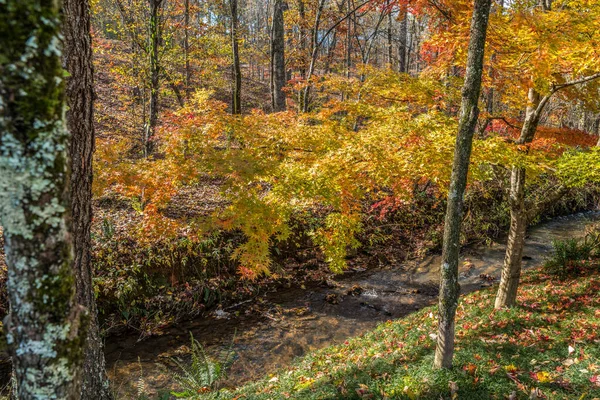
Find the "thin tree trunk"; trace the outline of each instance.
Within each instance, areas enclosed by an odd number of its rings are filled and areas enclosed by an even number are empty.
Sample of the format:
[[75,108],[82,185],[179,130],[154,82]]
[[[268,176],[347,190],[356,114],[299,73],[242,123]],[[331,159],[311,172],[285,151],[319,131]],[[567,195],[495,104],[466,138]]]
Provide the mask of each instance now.
[[337,31],[338,30],[334,31],[332,39],[331,44],[328,48],[327,53],[327,62],[325,68],[325,73],[326,75],[330,74],[333,68],[334,64],[335,51],[337,47],[338,39],[338,35]]
[[393,50],[393,20],[391,4],[390,0],[388,0],[387,3],[388,12],[387,17],[388,17],[387,36],[387,55],[389,67],[392,71],[394,69]]
[[[346,43],[346,78],[350,78],[352,65],[352,24],[355,19],[351,16],[348,20],[347,24]],[[351,9],[352,8],[351,4],[351,0],[347,0],[348,13]]]
[[[525,241],[525,231],[530,207],[526,207],[524,198],[525,186],[525,171],[518,167],[513,167],[511,174],[510,203],[511,209],[511,225],[509,229],[509,238],[498,292],[495,303],[495,308],[511,307],[515,305],[521,270],[521,257]],[[546,106],[554,94],[563,89],[600,79],[600,72],[561,84],[552,84],[550,93],[543,97],[531,86],[528,95],[529,101],[524,122],[520,136],[516,143],[521,145],[531,143],[533,140],[543,112]],[[551,2],[547,2],[548,7]]]
[[325,4],[327,0],[319,0],[319,4],[317,10],[311,37],[311,53],[310,62],[306,79],[306,85],[303,93],[302,112],[308,112],[310,104],[310,94],[311,84],[310,80],[316,67],[316,63],[320,46],[320,42],[318,36],[320,26],[321,18]]
[[[526,177],[525,168],[514,166],[511,172],[511,183],[509,195],[509,201],[511,220],[504,263],[502,270],[501,279],[495,303],[495,308],[510,307],[516,303],[517,292],[521,274],[522,256],[527,225],[527,215],[525,203],[525,189]],[[531,142],[534,138],[541,114],[540,105],[542,96],[533,88],[529,89],[529,103],[527,108],[525,121],[517,144],[526,144]]]
[[301,67],[300,71],[300,75],[304,80],[306,77],[306,41],[306,30],[303,24],[306,19],[306,13],[305,9],[304,0],[297,0],[297,4],[299,17],[299,44],[301,57],[301,61],[300,63]]
[[150,75],[150,95],[149,118],[146,126],[144,142],[145,148],[145,156],[148,157],[153,150],[153,141],[158,120],[159,107],[160,73],[159,54],[160,35],[161,37],[160,24],[160,10],[163,0],[149,0],[150,2],[149,47]]
[[478,103],[481,88],[484,54],[491,0],[475,0],[474,10],[471,25],[466,74],[462,95],[461,111],[448,199],[448,203],[445,221],[442,260],[440,271],[440,283],[437,343],[434,362],[434,368],[451,368],[454,350],[455,315],[458,304],[460,289],[458,282],[458,267],[460,244],[460,239],[464,194],[466,186],[473,139],[479,114]]
[[241,71],[239,53],[238,20],[238,0],[230,0],[231,24],[231,34],[233,58],[232,72],[233,76],[232,107],[232,114],[236,115],[241,113]]
[[186,98],[189,102],[191,91],[191,77],[190,54],[189,35],[190,13],[190,7],[189,0],[185,0],[184,23],[184,46],[185,68],[185,90]]
[[81,399],[109,400],[113,398],[106,374],[102,340],[100,336],[97,314],[97,309],[92,281],[93,273],[91,260],[92,184],[92,161],[94,149],[94,119],[93,115],[94,93],[94,75],[92,55],[92,41],[90,33],[90,10],[88,0],[63,0],[64,14],[63,34],[65,46],[63,54],[63,61],[65,68],[69,73],[66,90],[68,107],[67,118],[67,126],[71,136],[70,154],[71,160],[71,204],[74,245],[74,260],[73,264],[78,302],[89,311],[89,317],[82,375]]
[[[495,309],[515,306],[522,267],[522,257],[527,226],[527,212],[525,201],[526,172],[524,168],[513,166],[511,173],[511,183],[509,195],[509,200],[511,220],[504,262],[501,275],[501,279],[495,301]],[[526,111],[526,116],[519,139],[515,142],[520,145],[532,143],[541,117],[542,112],[554,91],[543,98],[532,86],[528,93],[528,105]],[[543,11],[548,11],[551,5],[550,1],[542,1]]]
[[7,291],[11,306],[4,325],[9,350],[13,364],[17,398],[24,400],[47,399],[78,399],[80,395],[81,366],[88,318],[85,309],[77,304],[73,268],[73,241],[70,211],[69,136],[64,119],[64,97],[65,83],[61,60],[61,2],[46,0],[5,0],[0,3],[0,223],[4,228],[5,251],[8,270]]
[[525,205],[525,182],[526,174],[524,169],[519,167],[513,167],[511,174],[511,183],[509,199],[510,211],[510,226],[504,263],[502,271],[500,284],[495,302],[495,308],[509,307],[515,304],[521,272],[521,263],[527,225]]
[[285,42],[284,19],[284,5],[283,0],[275,0],[274,4],[273,21],[271,50],[272,78],[272,104],[274,112],[285,111],[286,107],[286,97],[283,89],[286,82],[285,59]]

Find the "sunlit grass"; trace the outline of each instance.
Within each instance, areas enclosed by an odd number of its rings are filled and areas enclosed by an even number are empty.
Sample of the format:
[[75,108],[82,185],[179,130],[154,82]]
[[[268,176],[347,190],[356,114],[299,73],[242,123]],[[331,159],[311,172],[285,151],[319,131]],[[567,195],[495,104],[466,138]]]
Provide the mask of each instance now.
[[516,308],[497,311],[493,309],[495,289],[477,292],[462,298],[457,314],[455,368],[449,371],[436,371],[432,369],[436,327],[436,307],[429,307],[398,321],[389,321],[368,334],[308,355],[289,368],[258,382],[244,386],[235,392],[218,392],[218,398],[252,399],[481,399],[530,398],[532,391],[537,391],[538,398],[563,399],[600,399],[600,278],[596,267],[589,269],[597,273],[561,281],[536,271],[525,275]]

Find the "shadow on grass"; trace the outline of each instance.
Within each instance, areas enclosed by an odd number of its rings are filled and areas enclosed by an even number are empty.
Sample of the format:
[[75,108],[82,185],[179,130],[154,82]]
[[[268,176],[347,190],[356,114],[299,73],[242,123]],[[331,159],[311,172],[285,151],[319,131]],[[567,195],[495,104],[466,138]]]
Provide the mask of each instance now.
[[537,389],[549,399],[591,399],[600,397],[600,388],[590,379],[600,372],[600,342],[599,338],[600,314],[596,311],[600,305],[600,277],[590,275],[573,280],[556,282],[529,275],[521,288],[520,305],[512,309],[497,311],[493,309],[494,289],[477,292],[463,298],[458,316],[455,367],[450,370],[434,370],[432,366],[435,343],[430,336],[435,332],[435,307],[427,308],[400,320],[383,324],[371,333],[351,340],[343,345],[331,347],[309,355],[293,367],[272,378],[245,387],[236,393],[238,399],[399,399],[451,399],[454,391],[458,399],[506,399],[514,392],[518,399],[529,399],[531,390]]

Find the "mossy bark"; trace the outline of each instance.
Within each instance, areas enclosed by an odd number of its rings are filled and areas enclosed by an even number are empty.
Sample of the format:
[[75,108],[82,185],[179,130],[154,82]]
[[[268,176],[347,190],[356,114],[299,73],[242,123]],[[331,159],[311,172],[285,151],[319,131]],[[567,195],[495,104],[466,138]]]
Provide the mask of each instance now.
[[440,281],[437,343],[434,362],[434,368],[451,368],[454,350],[455,315],[461,288],[458,283],[458,271],[461,225],[463,214],[463,204],[473,139],[479,114],[478,103],[481,87],[484,55],[491,0],[475,0],[474,10],[471,25],[466,74],[462,94],[461,110],[452,171],[445,222]]
[[94,98],[92,50],[92,41],[90,33],[90,13],[88,0],[63,0],[64,17],[63,30],[65,41],[63,59],[64,65],[69,74],[66,90],[68,107],[67,124],[71,137],[70,151],[71,165],[71,205],[74,243],[74,254],[73,269],[76,283],[77,301],[89,311],[90,316],[85,347],[81,391],[81,399],[107,400],[113,397],[106,377],[103,344],[100,336],[97,315],[97,310],[92,281],[93,274],[91,260],[92,184],[92,164],[94,148],[94,117],[93,112]]
[[144,146],[145,156],[148,157],[152,152],[154,148],[154,140],[156,128],[158,123],[159,105],[160,78],[161,68],[159,58],[159,48],[162,34],[160,20],[161,8],[163,5],[163,0],[149,0],[150,4],[149,39],[150,44],[148,50],[150,69],[150,94],[149,117],[146,124]]
[[75,285],[72,267],[73,255],[69,181],[69,136],[64,119],[64,72],[61,66],[61,8],[58,0],[6,0],[0,3],[0,215],[4,233],[8,277],[7,290],[12,310],[4,323],[16,381],[16,394],[19,399],[79,399],[80,368],[88,315],[75,299]]

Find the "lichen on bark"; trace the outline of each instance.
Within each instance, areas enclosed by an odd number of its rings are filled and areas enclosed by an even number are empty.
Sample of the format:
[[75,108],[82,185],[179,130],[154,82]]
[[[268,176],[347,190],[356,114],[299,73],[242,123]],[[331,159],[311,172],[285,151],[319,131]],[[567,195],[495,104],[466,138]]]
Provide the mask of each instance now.
[[71,265],[73,256],[69,207],[69,136],[65,124],[64,87],[64,72],[61,66],[61,34],[60,3],[55,0],[2,0],[0,4],[0,223],[3,227],[8,275],[7,287],[11,310],[5,322],[6,336],[12,358],[18,399],[78,399],[79,366],[87,316],[74,300],[74,280]]

